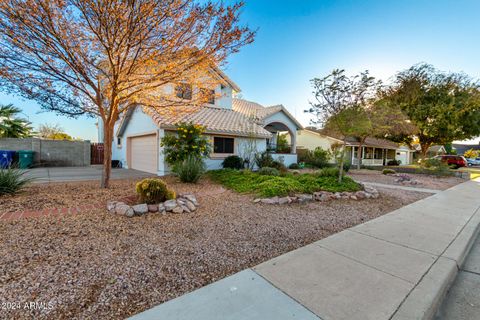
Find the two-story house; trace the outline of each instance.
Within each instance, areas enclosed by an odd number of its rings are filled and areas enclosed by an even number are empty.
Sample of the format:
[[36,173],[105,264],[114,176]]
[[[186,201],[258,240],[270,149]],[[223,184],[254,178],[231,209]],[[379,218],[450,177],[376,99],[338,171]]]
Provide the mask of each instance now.
[[[296,134],[302,127],[298,121],[281,105],[265,107],[253,102],[234,98],[235,94],[240,92],[240,88],[220,70],[216,68],[212,70],[212,77],[219,80],[215,88],[211,90],[211,96],[206,104],[202,106],[191,105],[159,108],[152,108],[139,106],[128,110],[117,122],[115,126],[115,136],[112,147],[112,159],[121,161],[123,167],[153,173],[161,176],[169,173],[170,171],[160,144],[162,138],[166,134],[175,132],[175,125],[181,122],[192,122],[206,127],[206,133],[211,143],[213,151],[205,162],[208,170],[221,168],[222,160],[230,155],[238,155],[246,159],[245,152],[262,152],[268,149],[272,152],[272,156],[287,165],[297,162],[296,147]],[[289,153],[275,153],[276,137],[281,133],[289,133],[291,144]],[[197,90],[184,84],[175,86],[175,92],[179,98],[186,100],[191,99]],[[102,135],[102,126],[99,126],[99,139]],[[256,150],[252,151],[252,144]]]

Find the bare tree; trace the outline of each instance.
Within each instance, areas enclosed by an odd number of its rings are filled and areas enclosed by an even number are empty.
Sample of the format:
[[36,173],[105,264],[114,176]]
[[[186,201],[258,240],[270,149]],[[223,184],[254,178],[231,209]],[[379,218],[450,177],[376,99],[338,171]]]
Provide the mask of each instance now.
[[127,109],[140,105],[146,108],[159,108],[167,106],[202,105],[201,95],[195,95],[189,100],[178,98],[171,86],[179,83],[185,86],[202,87],[211,86],[207,79],[211,69],[225,62],[227,57],[254,40],[254,32],[247,27],[239,25],[239,13],[243,3],[230,5],[192,0],[9,0],[0,2],[0,87],[8,92],[19,94],[26,98],[36,100],[43,108],[73,117],[86,114],[99,117],[103,123],[105,149],[101,187],[108,187],[111,168],[111,152],[114,124]]
[[339,166],[339,174],[338,181],[342,182],[346,143],[347,137],[353,135],[358,126],[357,117],[361,110],[361,106],[366,105],[368,100],[374,96],[375,92],[376,82],[374,78],[369,75],[368,71],[363,72],[358,75],[352,77],[348,77],[343,70],[336,69],[330,74],[325,77],[311,80],[315,101],[311,103],[311,108],[304,111],[313,115],[312,124],[317,125],[324,125],[331,131],[333,131],[341,136],[343,143]]

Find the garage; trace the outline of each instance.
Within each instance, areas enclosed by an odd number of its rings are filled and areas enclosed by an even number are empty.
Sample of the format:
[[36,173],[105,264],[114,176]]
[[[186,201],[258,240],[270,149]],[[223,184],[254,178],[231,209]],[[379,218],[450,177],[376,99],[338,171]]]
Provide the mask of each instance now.
[[155,134],[151,134],[147,135],[133,137],[129,138],[130,140],[130,148],[129,152],[130,164],[130,168],[137,170],[157,174],[157,138]]

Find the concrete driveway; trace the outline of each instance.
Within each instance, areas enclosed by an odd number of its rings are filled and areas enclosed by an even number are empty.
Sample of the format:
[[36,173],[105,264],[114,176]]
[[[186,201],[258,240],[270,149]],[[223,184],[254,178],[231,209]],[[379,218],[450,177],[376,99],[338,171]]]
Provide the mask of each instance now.
[[[61,167],[35,168],[26,170],[26,176],[33,178],[35,183],[62,182],[75,181],[101,180],[103,165],[93,165],[88,167]],[[111,179],[135,179],[154,176],[152,174],[131,169],[112,169]]]

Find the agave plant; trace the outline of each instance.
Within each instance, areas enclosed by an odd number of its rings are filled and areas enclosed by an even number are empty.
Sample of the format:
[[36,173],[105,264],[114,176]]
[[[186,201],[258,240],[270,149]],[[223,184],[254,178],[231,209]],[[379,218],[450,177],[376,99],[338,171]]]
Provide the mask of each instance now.
[[25,171],[12,167],[4,169],[0,169],[0,196],[7,194],[14,194],[18,192],[34,179],[25,176]]

